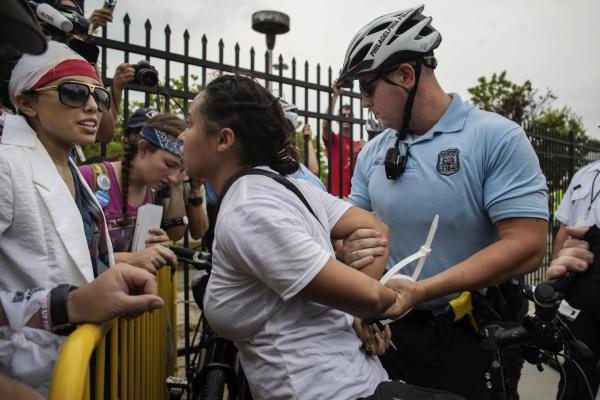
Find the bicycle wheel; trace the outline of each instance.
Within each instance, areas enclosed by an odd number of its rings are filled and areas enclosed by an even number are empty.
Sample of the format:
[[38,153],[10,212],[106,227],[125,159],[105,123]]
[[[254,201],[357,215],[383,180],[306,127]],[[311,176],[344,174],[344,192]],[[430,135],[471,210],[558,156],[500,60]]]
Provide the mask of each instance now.
[[221,369],[213,369],[208,372],[206,376],[205,384],[200,393],[199,400],[223,400],[224,393],[224,389],[226,378],[226,373]]

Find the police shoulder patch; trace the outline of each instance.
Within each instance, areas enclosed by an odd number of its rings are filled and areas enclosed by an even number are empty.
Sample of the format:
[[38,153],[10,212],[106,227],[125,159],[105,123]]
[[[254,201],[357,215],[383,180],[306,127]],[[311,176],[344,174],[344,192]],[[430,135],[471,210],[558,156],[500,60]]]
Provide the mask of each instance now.
[[459,155],[460,151],[456,148],[452,148],[450,149],[444,150],[438,153],[437,167],[437,171],[441,174],[447,176],[454,174],[459,171],[460,165]]

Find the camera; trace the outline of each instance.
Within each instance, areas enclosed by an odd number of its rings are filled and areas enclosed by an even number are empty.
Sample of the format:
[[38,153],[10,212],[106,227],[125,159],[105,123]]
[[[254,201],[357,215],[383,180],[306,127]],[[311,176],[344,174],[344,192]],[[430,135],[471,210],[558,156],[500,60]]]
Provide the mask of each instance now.
[[134,65],[134,78],[132,83],[141,85],[147,87],[154,87],[158,86],[159,79],[158,77],[158,73],[155,67],[151,65],[148,61],[142,60]]

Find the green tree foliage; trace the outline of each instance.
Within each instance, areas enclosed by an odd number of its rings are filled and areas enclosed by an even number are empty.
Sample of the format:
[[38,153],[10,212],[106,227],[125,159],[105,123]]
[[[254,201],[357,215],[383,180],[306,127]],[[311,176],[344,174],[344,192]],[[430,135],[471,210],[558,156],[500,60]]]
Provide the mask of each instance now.
[[562,136],[567,136],[572,132],[577,137],[586,137],[586,132],[583,126],[582,118],[573,112],[570,108],[565,106],[561,109],[549,109],[532,122],[538,129],[549,132],[553,131]]
[[581,118],[568,107],[554,108],[552,104],[556,97],[549,88],[541,94],[528,79],[522,84],[515,83],[506,78],[508,74],[504,71],[498,74],[494,73],[491,78],[479,77],[477,86],[467,89],[471,96],[470,102],[485,110],[496,112],[510,119],[523,126],[538,157],[549,186],[551,203],[554,198],[559,200],[571,177],[573,172],[591,161],[599,158],[600,142],[587,136]]
[[[327,186],[328,168],[328,164],[325,149],[321,145],[321,156],[319,160],[320,172],[319,178],[325,186]],[[306,156],[305,151],[306,147],[304,143],[305,139],[301,129],[296,132],[295,136],[296,138],[296,145],[298,149],[300,163],[305,164]],[[317,152],[317,137],[312,138],[313,149]]]
[[495,112],[508,118],[519,124],[528,124],[534,121],[547,110],[549,106],[557,97],[548,88],[544,94],[539,94],[538,90],[534,89],[529,79],[520,85],[508,80],[506,70],[498,74],[494,73],[489,79],[483,76],[478,79],[478,85],[467,90],[471,96],[471,102],[482,109]]

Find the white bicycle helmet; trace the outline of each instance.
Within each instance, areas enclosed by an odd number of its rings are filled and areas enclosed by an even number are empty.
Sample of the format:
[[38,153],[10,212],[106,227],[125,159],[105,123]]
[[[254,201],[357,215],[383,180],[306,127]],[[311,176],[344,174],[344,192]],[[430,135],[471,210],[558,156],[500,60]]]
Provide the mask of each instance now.
[[296,129],[297,124],[298,112],[297,114],[298,109],[296,105],[289,103],[281,98],[278,98],[279,102],[283,110],[285,118],[290,122],[294,130]]
[[359,30],[350,43],[346,53],[344,62],[338,82],[348,82],[356,79],[361,75],[376,72],[380,72],[406,61],[421,60],[427,66],[435,69],[435,60],[431,52],[439,46],[442,38],[440,33],[431,26],[432,18],[422,15],[424,4],[413,8],[384,15],[374,20]]

